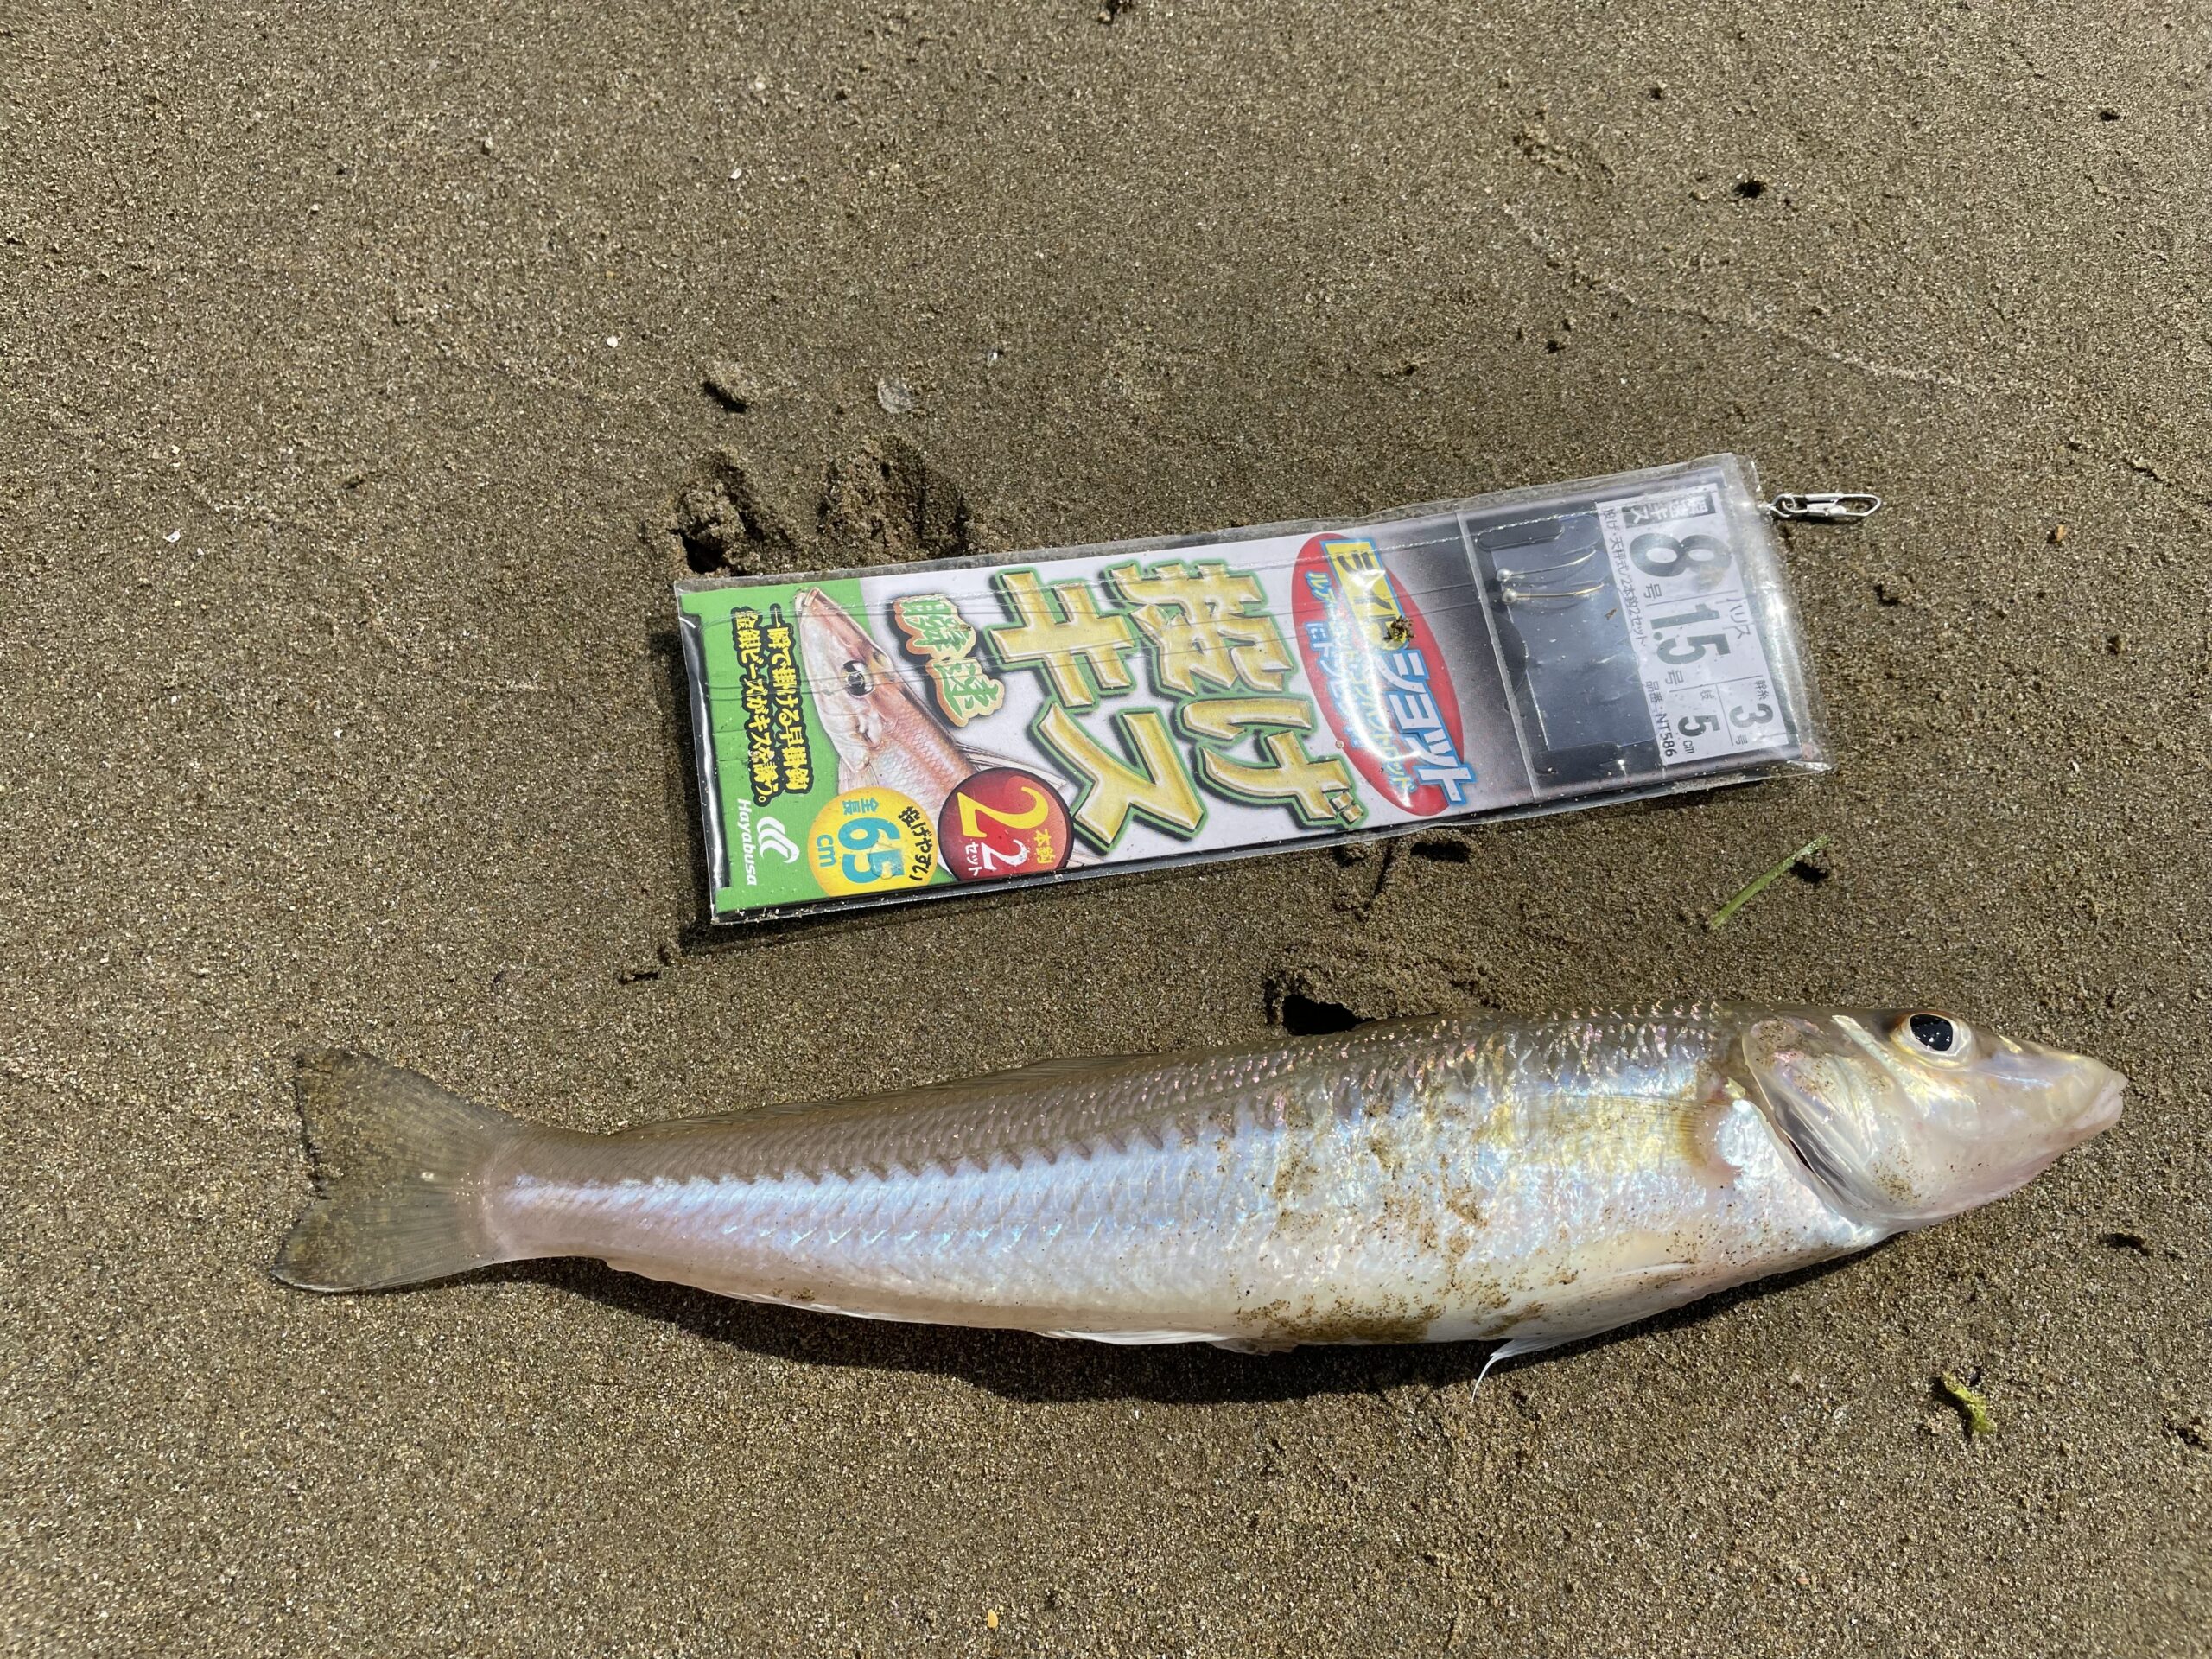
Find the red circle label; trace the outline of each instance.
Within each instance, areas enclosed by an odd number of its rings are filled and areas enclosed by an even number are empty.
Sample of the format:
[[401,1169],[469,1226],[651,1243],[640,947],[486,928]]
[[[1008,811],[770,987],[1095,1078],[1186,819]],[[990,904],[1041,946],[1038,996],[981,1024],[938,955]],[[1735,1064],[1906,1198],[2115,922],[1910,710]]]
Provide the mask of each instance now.
[[[1293,572],[1293,614],[1305,668],[1344,752],[1370,784],[1408,813],[1430,817],[1459,804],[1475,773],[1464,762],[1465,741],[1459,702],[1445,657],[1411,594],[1382,563],[1371,543],[1357,534],[1318,534],[1305,543]],[[1455,779],[1449,790],[1431,780],[1440,772]]]
[[1063,868],[1071,849],[1071,825],[1065,804],[1049,785],[1032,773],[1017,768],[996,767],[974,773],[947,796],[939,815],[939,859],[958,881],[979,882],[1049,873]]

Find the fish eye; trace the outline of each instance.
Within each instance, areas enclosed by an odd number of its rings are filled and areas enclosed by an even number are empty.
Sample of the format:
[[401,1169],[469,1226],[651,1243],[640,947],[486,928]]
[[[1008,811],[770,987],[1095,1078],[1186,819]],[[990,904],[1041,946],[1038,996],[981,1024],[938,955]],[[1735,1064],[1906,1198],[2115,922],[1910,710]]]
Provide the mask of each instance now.
[[857,660],[849,660],[842,665],[842,677],[844,690],[851,696],[856,698],[865,697],[870,694],[873,685],[866,664]]
[[1891,1035],[1901,1047],[1938,1060],[1957,1061],[1970,1058],[1974,1041],[1972,1031],[1962,1022],[1937,1012],[1916,1012],[1899,1019]]

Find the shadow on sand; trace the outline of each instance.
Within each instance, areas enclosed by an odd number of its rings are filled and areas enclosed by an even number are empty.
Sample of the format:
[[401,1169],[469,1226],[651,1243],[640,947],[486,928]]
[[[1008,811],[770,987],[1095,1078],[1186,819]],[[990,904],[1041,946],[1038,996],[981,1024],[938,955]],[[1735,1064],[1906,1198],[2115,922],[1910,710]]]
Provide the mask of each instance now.
[[[1131,1346],[1043,1338],[1025,1332],[880,1322],[741,1301],[617,1271],[594,1261],[562,1260],[514,1264],[470,1276],[480,1282],[536,1282],[678,1328],[694,1338],[749,1352],[810,1364],[928,1373],[962,1380],[1008,1399],[1027,1402],[1122,1400],[1161,1403],[1267,1402],[1321,1395],[1376,1392],[1411,1383],[1434,1389],[1474,1384],[1484,1374],[1490,1345],[1479,1343],[1368,1346],[1309,1346],[1277,1355],[1245,1355],[1198,1344]],[[1810,1283],[1859,1258],[1848,1257],[1747,1284],[1626,1327],[1499,1365],[1492,1383],[1522,1366],[1688,1325],[1771,1290]]]

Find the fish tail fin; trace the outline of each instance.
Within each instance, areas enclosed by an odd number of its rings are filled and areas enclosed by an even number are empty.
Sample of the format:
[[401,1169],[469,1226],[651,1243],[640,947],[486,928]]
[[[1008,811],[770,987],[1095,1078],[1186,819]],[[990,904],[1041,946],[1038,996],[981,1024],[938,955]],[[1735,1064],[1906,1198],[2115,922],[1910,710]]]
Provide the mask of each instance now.
[[471,1103],[416,1073],[353,1052],[329,1049],[301,1055],[296,1082],[297,1103],[316,1192],[283,1241],[270,1270],[278,1281],[298,1288],[324,1292],[367,1290],[438,1279],[510,1258],[485,1224],[483,1174],[494,1154],[532,1130],[531,1124]]

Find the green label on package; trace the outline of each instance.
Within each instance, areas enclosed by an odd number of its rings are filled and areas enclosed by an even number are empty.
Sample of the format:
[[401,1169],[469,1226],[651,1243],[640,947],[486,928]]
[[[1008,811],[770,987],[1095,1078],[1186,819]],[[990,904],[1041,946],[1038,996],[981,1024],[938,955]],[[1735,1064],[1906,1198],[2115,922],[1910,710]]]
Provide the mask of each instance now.
[[1650,473],[1403,510],[1368,519],[810,576],[683,582],[677,594],[691,691],[714,916],[728,920],[1319,843],[1434,823],[1736,780],[1820,762],[1812,701],[1770,530],[1753,501],[1749,466],[1726,456]]

